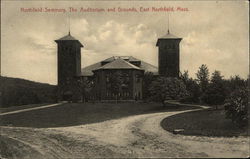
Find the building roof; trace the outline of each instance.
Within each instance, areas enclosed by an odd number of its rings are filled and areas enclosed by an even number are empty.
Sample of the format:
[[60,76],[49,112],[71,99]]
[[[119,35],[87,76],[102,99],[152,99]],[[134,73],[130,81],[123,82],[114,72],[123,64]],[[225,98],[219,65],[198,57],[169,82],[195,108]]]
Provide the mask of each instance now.
[[70,33],[69,31],[69,34],[63,37],[56,40],[55,39],[56,42],[61,41],[75,41],[79,42],[79,43],[83,48],[83,46],[80,41],[73,37]]
[[142,69],[128,62],[121,58],[119,58],[115,59],[115,60],[100,67],[94,70],[113,69],[133,69],[142,70]]
[[[108,58],[104,60],[88,66],[83,68],[82,68],[81,72],[82,70],[82,76],[92,76],[93,74],[92,70],[96,70],[101,67],[102,67],[102,62],[104,61],[106,62],[111,61],[109,62],[116,60],[114,59],[120,57],[122,59],[125,57],[129,57],[130,60],[134,60],[142,62],[141,63],[140,67],[137,68],[141,68],[139,69],[144,70],[146,72],[151,72],[156,75],[157,73],[158,75],[158,69],[157,67],[152,65],[148,63],[135,58],[131,56],[115,56],[115,58],[113,57]],[[125,60],[124,61],[128,63],[133,66],[138,67],[130,63]],[[108,64],[103,65],[104,66],[109,64],[111,63],[106,63]],[[115,65],[113,64],[112,64],[113,66]]]
[[168,31],[168,33],[158,39],[182,39],[178,37],[172,34],[171,35]]
[[106,59],[101,62],[110,62],[115,60],[119,58],[124,60],[127,61],[131,62],[134,61],[140,61],[140,60],[135,58],[132,56],[113,56],[111,57]]
[[158,39],[156,45],[157,47],[159,43],[159,40],[165,40],[169,39],[176,40],[180,40],[183,38],[180,38],[170,33],[168,29],[168,31],[167,34],[166,34]]

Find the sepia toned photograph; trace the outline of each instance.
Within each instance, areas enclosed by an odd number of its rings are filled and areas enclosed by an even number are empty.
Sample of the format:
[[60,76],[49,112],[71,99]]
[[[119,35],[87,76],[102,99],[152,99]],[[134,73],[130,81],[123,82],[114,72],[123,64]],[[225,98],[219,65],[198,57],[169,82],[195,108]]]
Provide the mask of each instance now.
[[98,0],[88,1],[22,0],[2,0],[1,5],[1,37],[0,70],[0,159],[40,159],[123,158],[250,158],[249,115],[249,1],[245,0],[231,1],[202,1],[198,0],[174,1],[150,1],[114,0],[102,1]]

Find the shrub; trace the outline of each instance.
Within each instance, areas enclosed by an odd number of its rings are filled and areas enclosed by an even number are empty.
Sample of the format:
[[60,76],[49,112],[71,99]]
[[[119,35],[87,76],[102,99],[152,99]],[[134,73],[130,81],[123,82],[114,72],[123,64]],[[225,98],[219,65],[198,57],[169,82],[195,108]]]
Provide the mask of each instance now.
[[231,94],[229,98],[226,100],[225,109],[226,114],[226,118],[230,119],[240,127],[243,127],[247,125],[248,121],[248,115],[247,111],[248,101],[248,96],[249,90],[246,88],[239,88]]
[[187,96],[187,93],[185,85],[180,79],[167,77],[159,77],[155,80],[154,80],[150,86],[150,90],[151,100],[159,102],[162,102],[164,106],[164,104],[165,100],[170,99],[175,99],[173,100],[180,99],[181,99]]

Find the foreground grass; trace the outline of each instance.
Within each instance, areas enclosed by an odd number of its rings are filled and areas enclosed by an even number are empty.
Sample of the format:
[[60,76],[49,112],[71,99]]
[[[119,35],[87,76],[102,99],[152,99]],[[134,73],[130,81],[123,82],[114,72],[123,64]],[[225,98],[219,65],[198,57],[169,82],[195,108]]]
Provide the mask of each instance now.
[[184,113],[179,114],[168,117],[164,119],[161,123],[162,127],[166,130],[172,132],[176,129],[185,129],[183,130],[185,131],[180,134],[186,135],[207,136],[224,136],[228,137],[237,136],[247,136],[247,128],[242,129],[238,127],[229,119],[225,119],[225,117],[224,110],[206,109],[208,110],[203,110]]
[[0,113],[2,113],[14,111],[21,110],[25,109],[38,107],[46,105],[52,104],[54,103],[44,103],[42,104],[33,104],[18,106],[13,106],[5,108],[0,108]]
[[172,106],[164,107],[159,103],[98,103],[68,103],[59,106],[25,112],[0,116],[0,125],[5,126],[33,127],[39,128],[56,127],[61,127],[70,126],[100,122],[112,119],[116,119],[133,115],[143,114],[157,112],[168,111],[172,111],[193,109],[197,107],[183,106]]

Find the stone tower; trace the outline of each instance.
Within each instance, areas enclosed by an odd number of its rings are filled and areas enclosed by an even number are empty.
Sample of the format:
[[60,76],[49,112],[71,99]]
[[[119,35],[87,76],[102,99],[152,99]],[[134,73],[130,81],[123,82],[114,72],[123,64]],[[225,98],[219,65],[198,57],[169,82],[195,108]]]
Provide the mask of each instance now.
[[158,72],[160,76],[173,77],[179,77],[180,68],[179,65],[180,61],[179,52],[179,45],[182,38],[179,38],[171,34],[170,33],[168,29],[168,33],[164,36],[158,39],[156,45],[158,48]]
[[83,47],[83,45],[78,40],[71,36],[69,31],[69,34],[55,41],[57,44],[57,56],[58,76],[58,100],[71,100],[76,101],[80,100],[79,98],[81,97],[79,87],[79,82],[81,74],[81,47]]

